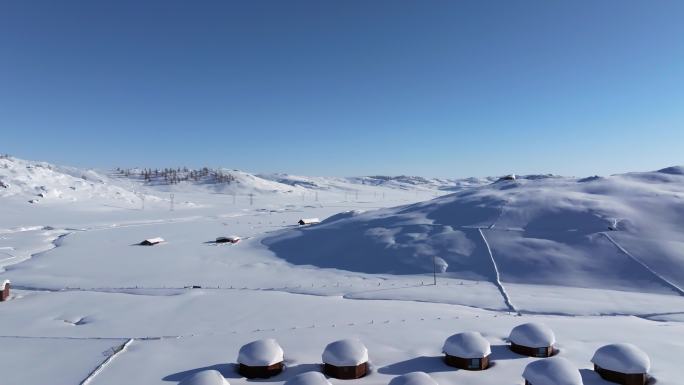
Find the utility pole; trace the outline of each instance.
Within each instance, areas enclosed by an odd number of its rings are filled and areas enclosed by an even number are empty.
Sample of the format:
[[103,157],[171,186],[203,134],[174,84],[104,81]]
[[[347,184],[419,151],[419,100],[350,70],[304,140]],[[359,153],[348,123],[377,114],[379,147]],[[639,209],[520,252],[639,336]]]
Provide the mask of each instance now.
[[174,211],[174,195],[172,192],[170,195],[170,211]]
[[355,190],[355,200],[358,201],[358,190]]
[[233,203],[235,206],[236,202],[236,195],[233,191],[232,195],[233,199]]
[[249,194],[250,200],[250,206],[254,205],[253,204],[253,202],[254,194],[252,193]]
[[318,193],[316,190],[315,195],[315,201],[319,201],[318,197]]

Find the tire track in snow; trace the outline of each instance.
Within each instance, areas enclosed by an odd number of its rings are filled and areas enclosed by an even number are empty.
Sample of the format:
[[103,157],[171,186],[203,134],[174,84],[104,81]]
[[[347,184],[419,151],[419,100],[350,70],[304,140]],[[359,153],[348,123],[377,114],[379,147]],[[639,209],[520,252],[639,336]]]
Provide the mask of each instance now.
[[482,228],[478,228],[478,231],[485,245],[490,258],[492,263],[495,274],[495,279],[493,283],[497,286],[503,298],[504,302],[510,311],[520,314],[511,301],[509,296],[507,292],[500,279],[500,274],[494,257],[489,244],[482,230]]
[[86,385],[90,383],[94,377],[98,375],[109,363],[119,355],[124,352],[129,345],[135,340],[131,338],[123,344],[117,347],[114,352],[110,355],[99,365],[83,380],[78,385]]
[[681,288],[674,283],[670,281],[651,268],[646,264],[638,258],[636,257],[624,248],[611,237],[611,236],[604,232],[599,233],[604,236],[616,247],[623,253],[634,261],[640,265],[658,279],[662,281],[665,285],[671,288],[675,291],[680,295],[684,296],[684,289]]

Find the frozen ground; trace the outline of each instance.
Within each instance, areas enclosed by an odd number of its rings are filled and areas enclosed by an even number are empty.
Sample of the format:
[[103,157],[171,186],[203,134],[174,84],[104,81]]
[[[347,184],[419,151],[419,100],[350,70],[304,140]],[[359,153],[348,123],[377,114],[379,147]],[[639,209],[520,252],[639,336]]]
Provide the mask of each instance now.
[[[247,383],[232,370],[240,346],[257,338],[275,337],[285,349],[287,370],[272,379],[259,381],[279,384],[301,372],[318,369],[322,349],[333,340],[357,336],[368,346],[373,373],[354,384],[385,385],[395,376],[416,370],[430,373],[441,384],[521,384],[523,367],[532,360],[508,352],[505,339],[513,326],[532,320],[544,322],[555,330],[562,354],[580,368],[585,385],[609,384],[592,373],[590,359],[595,349],[606,343],[631,342],[650,354],[657,384],[677,384],[683,373],[676,358],[684,353],[684,299],[680,291],[683,284],[684,177],[679,169],[587,179],[536,177],[485,184],[486,180],[449,181],[414,178],[316,178],[240,173],[240,188],[189,184],[152,186],[95,173],[17,160],[0,159],[0,180],[10,187],[0,189],[0,280],[11,279],[14,288],[11,300],[0,304],[0,383],[13,385],[126,384],[174,384],[201,368],[219,369],[233,385]],[[448,369],[438,357],[445,337],[466,330],[480,331],[492,344],[494,367],[482,373]],[[433,286],[431,256],[443,257],[450,266]],[[212,243],[216,237],[235,234],[247,238],[236,245]],[[331,218],[320,224],[301,229],[295,222],[302,217]],[[160,236],[168,242],[152,247],[136,246],[142,239]],[[174,194],[174,211],[170,211],[170,193]]]

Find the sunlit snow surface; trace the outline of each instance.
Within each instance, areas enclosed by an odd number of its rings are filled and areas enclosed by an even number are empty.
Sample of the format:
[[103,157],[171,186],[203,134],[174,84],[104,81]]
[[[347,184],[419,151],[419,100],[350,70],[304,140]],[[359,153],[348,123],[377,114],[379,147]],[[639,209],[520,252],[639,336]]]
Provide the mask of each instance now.
[[[684,283],[684,178],[677,168],[599,178],[521,177],[514,181],[449,182],[418,179],[311,178],[282,175],[245,176],[242,186],[146,186],[94,172],[2,159],[0,179],[10,187],[0,187],[0,280],[11,279],[13,288],[11,300],[0,303],[0,384],[77,384],[89,377],[88,384],[174,384],[203,369],[218,369],[232,385],[248,383],[233,370],[239,347],[256,339],[276,338],[284,350],[286,371],[266,381],[279,384],[303,372],[319,370],[323,348],[332,341],[356,337],[367,346],[372,374],[355,381],[329,379],[331,383],[386,384],[396,376],[417,371],[426,372],[440,384],[521,384],[524,366],[537,359],[519,356],[506,349],[510,329],[525,322],[540,322],[553,329],[560,354],[578,367],[585,384],[607,384],[591,371],[594,350],[609,343],[631,342],[649,355],[657,384],[677,384],[682,375],[677,357],[684,355],[684,300],[679,291]],[[480,373],[452,369],[440,360],[444,339],[460,331],[479,331],[491,344],[493,367]],[[449,266],[433,286],[433,255],[442,258]],[[236,244],[216,244],[217,237],[235,234],[244,239]],[[324,218],[320,225],[298,227],[298,218]],[[142,239],[164,237],[165,243],[149,247],[137,245]]]

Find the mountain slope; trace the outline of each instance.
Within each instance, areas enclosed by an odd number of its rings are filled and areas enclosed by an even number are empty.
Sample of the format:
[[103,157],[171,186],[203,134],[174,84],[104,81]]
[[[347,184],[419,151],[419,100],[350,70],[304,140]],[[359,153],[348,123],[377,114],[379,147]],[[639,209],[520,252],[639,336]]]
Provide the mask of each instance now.
[[684,177],[679,167],[671,167],[660,171],[578,179],[545,175],[502,180],[417,204],[332,218],[317,226],[282,232],[262,241],[277,255],[293,263],[373,273],[413,274],[432,272],[432,256],[443,257],[449,265],[448,274],[456,277],[471,278],[475,277],[506,282],[606,288],[622,290],[680,293],[684,283]]

